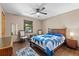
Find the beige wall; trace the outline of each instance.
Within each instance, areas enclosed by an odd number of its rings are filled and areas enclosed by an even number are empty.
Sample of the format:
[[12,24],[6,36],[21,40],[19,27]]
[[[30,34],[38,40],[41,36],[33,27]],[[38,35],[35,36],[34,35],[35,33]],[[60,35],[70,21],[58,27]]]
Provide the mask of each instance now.
[[64,14],[58,15],[47,19],[43,21],[43,25],[42,29],[43,27],[43,32],[46,33],[48,32],[48,28],[62,28],[67,27],[67,32],[67,37],[70,38],[69,35],[69,33],[68,32],[71,31],[74,33],[74,39],[78,40],[78,47],[79,45],[79,10],[75,10]]
[[[39,20],[38,19],[34,19],[29,17],[18,16],[11,14],[7,13],[6,16],[6,36],[10,36],[11,32],[11,25],[13,24],[17,24],[18,25],[18,29],[21,30],[25,29],[24,28],[23,26],[24,24],[24,20],[28,20],[33,21],[33,34],[37,33],[37,30],[40,29],[41,29],[41,25]],[[15,39],[14,41],[16,41]],[[31,34],[32,34],[32,33],[31,32]]]

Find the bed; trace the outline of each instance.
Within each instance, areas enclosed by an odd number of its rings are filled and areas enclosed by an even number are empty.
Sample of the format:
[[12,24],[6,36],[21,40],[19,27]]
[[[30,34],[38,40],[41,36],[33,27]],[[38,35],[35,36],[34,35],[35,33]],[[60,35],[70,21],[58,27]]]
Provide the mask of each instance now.
[[44,52],[49,56],[54,55],[54,51],[56,50],[61,46],[63,46],[61,45],[65,42],[66,36],[66,29],[65,28],[63,29],[50,29],[49,27],[48,32],[48,33],[41,35],[33,36],[31,39],[30,45],[32,46],[36,46],[40,48],[42,51],[43,49],[43,53]]

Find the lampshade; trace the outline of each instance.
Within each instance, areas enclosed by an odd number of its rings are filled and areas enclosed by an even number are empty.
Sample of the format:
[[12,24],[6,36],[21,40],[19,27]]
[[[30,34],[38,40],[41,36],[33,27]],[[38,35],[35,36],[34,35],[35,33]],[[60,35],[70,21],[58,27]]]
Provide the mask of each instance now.
[[70,32],[70,36],[74,36],[74,33],[72,32]]
[[42,30],[38,30],[38,34],[42,34]]

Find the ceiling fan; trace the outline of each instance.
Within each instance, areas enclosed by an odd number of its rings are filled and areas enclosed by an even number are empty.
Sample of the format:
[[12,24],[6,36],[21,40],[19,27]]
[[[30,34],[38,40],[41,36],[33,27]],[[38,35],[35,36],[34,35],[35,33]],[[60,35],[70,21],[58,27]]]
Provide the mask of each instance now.
[[42,3],[40,6],[40,7],[34,9],[35,12],[30,14],[33,14],[31,15],[36,14],[37,15],[42,14],[47,15],[47,13],[42,11],[46,9],[43,5]]

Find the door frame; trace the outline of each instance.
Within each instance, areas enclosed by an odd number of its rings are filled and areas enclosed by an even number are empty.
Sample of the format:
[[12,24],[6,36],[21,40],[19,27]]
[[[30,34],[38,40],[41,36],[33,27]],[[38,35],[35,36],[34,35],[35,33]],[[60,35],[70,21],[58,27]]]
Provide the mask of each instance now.
[[5,15],[3,11],[1,15],[2,17],[2,38],[5,37]]

